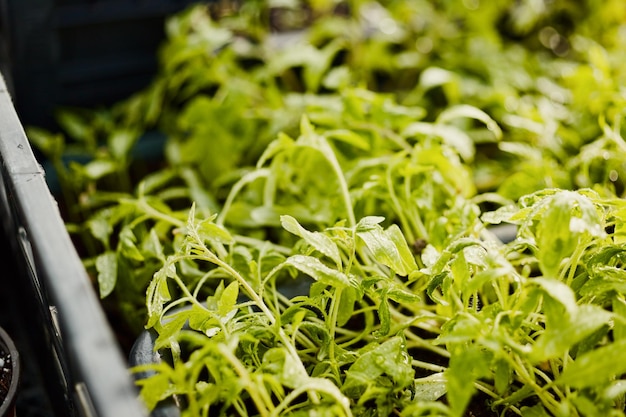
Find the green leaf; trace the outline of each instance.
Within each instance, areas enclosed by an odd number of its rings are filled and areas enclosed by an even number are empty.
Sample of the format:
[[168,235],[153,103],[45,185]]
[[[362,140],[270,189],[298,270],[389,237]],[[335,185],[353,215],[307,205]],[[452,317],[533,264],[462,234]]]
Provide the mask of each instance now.
[[381,298],[381,300],[378,306],[378,316],[380,321],[380,325],[379,329],[376,333],[377,336],[385,336],[389,334],[391,327],[391,320],[390,309],[388,301],[386,296]]
[[311,246],[334,261],[339,270],[341,267],[341,256],[336,243],[331,238],[324,234],[319,232],[310,232],[300,225],[296,219],[288,215],[284,215],[280,217],[281,223],[283,228],[291,233],[304,239]]
[[88,121],[82,118],[75,112],[67,110],[58,110],[56,116],[57,120],[59,124],[68,134],[73,139],[82,142],[88,142],[93,139],[93,131],[92,127]]
[[91,234],[101,242],[105,247],[109,248],[109,242],[110,236],[113,231],[113,227],[112,227],[107,219],[99,216],[90,219],[86,222],[86,226],[87,226]]
[[342,287],[349,286],[350,282],[345,274],[335,269],[330,268],[324,264],[318,259],[312,256],[300,255],[295,255],[290,257],[282,264],[278,267],[288,266],[292,266],[319,282],[336,287]]
[[65,147],[65,139],[62,134],[54,134],[43,129],[35,127],[27,127],[26,131],[29,141],[36,147],[50,160],[54,162],[62,158]]
[[351,130],[345,129],[336,129],[325,132],[325,136],[329,138],[338,140],[362,150],[370,150],[370,143],[361,135]]
[[626,350],[626,340],[620,340],[586,353],[576,359],[573,363],[569,363],[559,377],[556,382],[562,385],[567,385],[576,388],[582,388],[591,387],[596,388],[607,386],[616,376],[626,373],[626,361],[618,360]]
[[111,135],[108,140],[109,147],[114,158],[118,160],[123,160],[127,159],[132,148],[138,138],[138,136],[136,132],[129,130],[123,130],[115,130]]
[[95,265],[98,272],[98,280],[100,296],[102,298],[106,297],[114,290],[117,280],[117,256],[115,252],[111,251],[107,251],[99,255],[96,259]]
[[138,261],[143,261],[144,257],[140,250],[136,247],[136,238],[130,226],[124,226],[119,234],[120,242],[119,251],[124,257]]
[[626,300],[623,299],[623,297],[614,297],[612,301],[612,310],[617,317],[614,323],[613,334],[615,341],[626,340]]
[[591,335],[600,328],[609,324],[613,315],[600,307],[593,305],[583,305],[579,307],[573,315],[571,315],[562,310],[562,304],[555,305],[554,301],[548,299],[544,301],[544,306],[546,317],[546,330],[537,340],[532,349],[530,359],[536,363],[561,356],[575,345]]
[[502,131],[496,122],[488,114],[476,107],[469,105],[459,105],[455,106],[449,107],[442,111],[437,118],[437,123],[446,123],[457,118],[471,118],[483,122],[489,131],[491,131],[498,140],[502,138]]
[[453,353],[450,359],[450,364],[445,373],[447,381],[447,398],[451,408],[451,415],[455,417],[460,417],[464,415],[466,408],[470,401],[475,391],[473,383],[479,378],[489,375],[490,369],[490,359],[487,353],[476,346],[472,346],[464,350]]
[[88,178],[93,180],[97,180],[109,174],[116,172],[118,167],[115,161],[109,160],[98,159],[90,162],[86,164],[80,168],[85,174]]
[[475,148],[474,143],[470,136],[462,130],[454,126],[439,124],[435,124],[424,122],[414,122],[407,126],[402,133],[402,137],[429,136],[433,136],[441,138],[447,145],[456,150],[461,157],[466,161],[470,161],[474,158],[475,152]]
[[263,368],[273,374],[277,375],[280,383],[290,388],[295,388],[301,385],[306,375],[301,372],[301,368],[294,357],[284,348],[273,348],[264,353],[263,358],[262,357]]
[[552,415],[547,412],[542,404],[537,404],[531,407],[525,406],[520,409],[522,417],[552,417],[550,416]]
[[146,303],[148,311],[148,322],[146,326],[148,328],[154,327],[160,321],[164,303],[170,300],[171,296],[168,285],[168,276],[174,276],[176,273],[175,266],[169,259],[163,267],[156,272],[148,287],[146,295]]
[[404,236],[397,225],[392,225],[386,231],[380,227],[372,227],[367,230],[360,231],[357,227],[357,236],[362,239],[377,261],[390,268],[399,275],[406,276],[413,271],[417,269],[417,265],[415,261],[414,256],[410,250]]
[[565,284],[555,279],[535,278],[532,282],[540,287],[549,296],[560,303],[571,316],[573,316],[577,314],[578,307],[575,295],[572,289]]
[[418,401],[436,401],[447,393],[447,382],[444,373],[436,373],[425,377],[415,379],[415,399]]
[[341,390],[346,393],[349,397],[357,398],[371,385],[375,383],[378,378],[383,376],[393,382],[397,388],[402,388],[407,387],[413,382],[414,371],[411,365],[404,341],[400,336],[395,336],[377,346],[372,347],[355,361],[346,372],[346,378]]
[[565,191],[559,191],[545,200],[541,205],[547,206],[543,214],[537,228],[538,259],[544,275],[554,278],[558,277],[560,267],[563,260],[570,257],[578,245],[583,236],[603,237],[604,233],[602,222],[594,205],[589,198],[577,192]]
[[208,218],[203,220],[198,223],[197,231],[200,239],[205,240],[214,241],[227,244],[233,242],[234,240],[232,236],[227,229],[222,226],[215,223],[212,218]]
[[420,77],[419,86],[425,90],[426,90],[454,81],[456,77],[456,73],[437,67],[427,67],[422,73]]
[[346,287],[341,293],[341,300],[337,316],[337,320],[336,322],[337,326],[345,326],[352,317],[354,313],[354,306],[357,299],[357,290],[353,287]]
[[383,222],[386,218],[379,216],[367,216],[358,221],[356,228],[356,233],[364,232],[380,228],[379,224]]
[[239,286],[237,281],[234,281],[224,288],[218,301],[218,307],[217,311],[220,316],[225,317],[234,309],[237,303],[239,292]]

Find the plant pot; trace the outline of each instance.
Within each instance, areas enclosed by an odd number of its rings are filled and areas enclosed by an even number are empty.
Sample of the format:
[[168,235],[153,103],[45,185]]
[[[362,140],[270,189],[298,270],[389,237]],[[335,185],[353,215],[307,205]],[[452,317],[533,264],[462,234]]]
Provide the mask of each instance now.
[[18,352],[12,340],[4,330],[0,327],[0,417],[15,417],[15,406],[20,376],[20,361]]

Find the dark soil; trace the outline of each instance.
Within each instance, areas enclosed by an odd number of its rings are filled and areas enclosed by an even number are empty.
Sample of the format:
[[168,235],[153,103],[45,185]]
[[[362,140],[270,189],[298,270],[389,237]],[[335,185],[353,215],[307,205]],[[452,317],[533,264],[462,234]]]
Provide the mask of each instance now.
[[1,345],[0,348],[0,404],[3,402],[7,395],[10,387],[12,376],[12,368],[11,357],[10,352],[5,351]]

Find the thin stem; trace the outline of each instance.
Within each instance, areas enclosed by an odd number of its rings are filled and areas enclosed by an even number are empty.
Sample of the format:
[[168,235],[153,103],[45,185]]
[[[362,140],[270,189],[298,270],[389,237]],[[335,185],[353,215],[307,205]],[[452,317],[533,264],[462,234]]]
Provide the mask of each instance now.
[[247,370],[241,363],[224,344],[218,344],[218,348],[223,357],[229,362],[241,379],[246,389],[255,405],[261,417],[269,417],[274,414],[275,409],[271,412],[267,408],[267,406],[257,391],[257,385],[253,383]]
[[341,301],[343,289],[342,287],[337,287],[331,301],[331,313],[329,317],[329,323],[326,324],[329,328],[330,337],[331,341],[329,345],[329,354],[331,363],[336,364],[335,351],[335,345],[337,321],[339,310],[341,305]]
[[228,195],[226,200],[223,205],[222,209],[215,221],[216,225],[224,225],[226,218],[235,198],[246,185],[260,178],[267,177],[270,175],[270,170],[265,168],[260,168],[246,174],[238,181],[233,185]]
[[144,199],[141,199],[136,202],[136,206],[151,218],[161,220],[181,228],[185,226],[185,222],[175,217],[171,216],[159,211],[154,208]]

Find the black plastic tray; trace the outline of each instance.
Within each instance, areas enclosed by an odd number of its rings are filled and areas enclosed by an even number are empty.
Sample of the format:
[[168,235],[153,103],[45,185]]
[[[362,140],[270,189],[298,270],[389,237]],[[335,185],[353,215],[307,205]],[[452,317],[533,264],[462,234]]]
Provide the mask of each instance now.
[[14,107],[4,79],[0,76],[0,222],[9,255],[17,265],[16,270],[4,275],[2,280],[9,280],[15,297],[20,299],[18,315],[31,338],[34,358],[22,358],[26,361],[34,359],[41,365],[45,388],[57,416],[130,417],[146,416],[147,412],[140,401],[126,361],[100,305],[99,300],[66,230],[57,205],[47,186],[41,166],[37,163]]
[[109,104],[130,94],[147,85],[157,66],[156,51],[164,36],[164,21],[167,16],[199,1],[195,0],[0,0],[0,52],[5,51],[4,74],[15,100],[16,108],[23,124],[50,127],[54,125],[53,111],[58,105],[88,107]]

